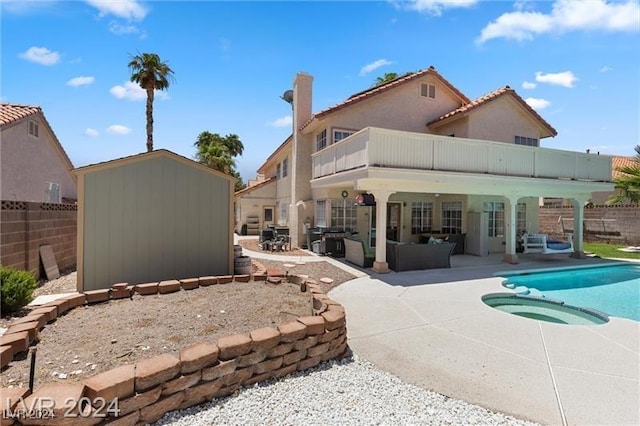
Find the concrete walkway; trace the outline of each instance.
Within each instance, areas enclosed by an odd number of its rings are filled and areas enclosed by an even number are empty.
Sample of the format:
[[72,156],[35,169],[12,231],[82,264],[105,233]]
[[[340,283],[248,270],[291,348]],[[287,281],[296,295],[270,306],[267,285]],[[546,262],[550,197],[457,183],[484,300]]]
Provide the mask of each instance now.
[[[476,258],[469,256],[453,256],[456,265],[450,269],[396,273],[359,278],[343,284],[330,292],[330,296],[344,305],[347,313],[349,345],[356,354],[410,383],[493,410],[547,424],[640,425],[640,323],[614,317],[608,324],[589,326],[561,325],[514,316],[488,307],[480,299],[486,293],[503,292],[502,279],[492,276],[497,271],[540,268],[576,263],[571,258],[557,262],[544,258],[521,259],[521,265],[505,265],[496,258]],[[599,261],[587,258],[581,264]]]

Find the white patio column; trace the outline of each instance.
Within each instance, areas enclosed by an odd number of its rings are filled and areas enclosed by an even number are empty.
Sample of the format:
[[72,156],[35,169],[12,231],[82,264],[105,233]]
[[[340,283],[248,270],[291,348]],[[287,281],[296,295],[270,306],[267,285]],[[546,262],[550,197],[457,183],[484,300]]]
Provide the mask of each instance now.
[[518,257],[516,253],[516,245],[517,231],[516,227],[517,223],[517,204],[519,197],[511,195],[509,196],[504,196],[505,202],[504,220],[505,220],[504,226],[505,230],[505,253],[503,259],[505,263],[515,264],[519,263]]
[[586,256],[583,250],[584,216],[584,205],[589,198],[572,198],[573,210],[573,233],[574,252],[569,257],[584,259]]
[[375,259],[373,266],[373,270],[378,273],[388,273],[389,271],[388,264],[386,260],[386,236],[387,214],[387,202],[390,195],[395,192],[384,190],[369,191],[374,195],[376,204],[376,236]]

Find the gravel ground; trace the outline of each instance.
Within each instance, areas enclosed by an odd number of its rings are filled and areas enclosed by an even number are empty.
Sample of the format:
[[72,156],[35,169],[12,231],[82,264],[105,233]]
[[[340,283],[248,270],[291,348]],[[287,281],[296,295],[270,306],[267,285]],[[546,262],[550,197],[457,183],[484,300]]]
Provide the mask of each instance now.
[[164,416],[156,425],[243,425],[435,425],[532,425],[536,424],[502,414],[489,411],[481,407],[457,400],[404,383],[396,377],[381,371],[372,365],[355,357],[338,361],[331,361],[309,370],[292,375],[276,381],[272,380],[238,391],[235,395],[181,411],[174,411]]

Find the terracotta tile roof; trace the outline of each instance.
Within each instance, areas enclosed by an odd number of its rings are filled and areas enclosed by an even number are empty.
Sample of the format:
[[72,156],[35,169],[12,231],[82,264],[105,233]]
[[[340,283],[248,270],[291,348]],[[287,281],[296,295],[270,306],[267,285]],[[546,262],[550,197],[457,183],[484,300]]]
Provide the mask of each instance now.
[[22,119],[24,118],[41,112],[41,108],[37,106],[21,105],[18,104],[0,103],[0,126],[4,127],[4,126]]
[[539,121],[542,126],[548,130],[550,136],[556,136],[558,132],[531,107],[509,86],[505,86],[501,88],[489,93],[466,104],[438,118],[427,123],[427,127],[437,123],[440,124],[451,120],[455,118],[461,117],[473,110],[483,105],[504,95],[510,95],[525,108],[528,112],[532,114],[537,121]]
[[270,177],[261,182],[245,188],[234,193],[235,196],[239,196],[253,191],[254,190],[262,187],[276,180],[276,177]]
[[461,102],[467,103],[471,102],[467,97],[437,72],[432,65],[428,68],[414,73],[405,74],[384,84],[356,93],[345,100],[318,113],[313,116],[301,126],[301,130],[308,126],[314,119],[319,119],[329,114],[379,94],[395,88],[401,85],[426,75],[433,75],[460,98]]
[[290,135],[285,139],[264,162],[261,166],[257,169],[258,173],[264,174],[264,170],[269,162],[280,152],[286,148],[286,147],[292,143],[293,139],[293,135]]
[[620,168],[628,167],[635,168],[639,168],[640,166],[634,157],[627,157],[615,156],[611,158],[612,162],[612,178],[617,178],[621,176],[626,175],[617,170]]

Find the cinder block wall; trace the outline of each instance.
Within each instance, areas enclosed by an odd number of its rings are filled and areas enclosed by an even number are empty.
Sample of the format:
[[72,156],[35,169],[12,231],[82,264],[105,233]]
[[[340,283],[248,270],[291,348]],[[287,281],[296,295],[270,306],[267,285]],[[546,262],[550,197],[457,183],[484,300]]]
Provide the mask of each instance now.
[[76,268],[77,220],[77,206],[73,204],[59,204],[13,201],[2,201],[0,213],[0,264],[23,270],[31,270],[36,274],[36,278],[40,278],[40,269],[39,248],[43,245],[51,245],[60,271]]
[[[634,245],[640,244],[640,206],[627,205],[622,206],[597,205],[593,207],[585,208],[584,212],[585,222],[585,241],[608,241]],[[561,207],[540,207],[539,214],[539,228],[541,233],[556,234],[562,233],[562,226],[558,218],[563,218],[565,230],[573,228],[573,208],[569,206]]]

